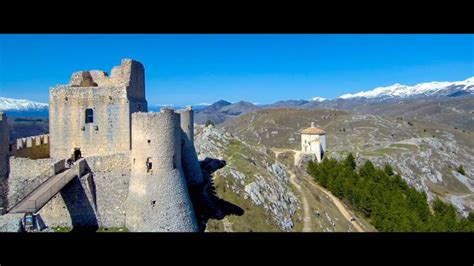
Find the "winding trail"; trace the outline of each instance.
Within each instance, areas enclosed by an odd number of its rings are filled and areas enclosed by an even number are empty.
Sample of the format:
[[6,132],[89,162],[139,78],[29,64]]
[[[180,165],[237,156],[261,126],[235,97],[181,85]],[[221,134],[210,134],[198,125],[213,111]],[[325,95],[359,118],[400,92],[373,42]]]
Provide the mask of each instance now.
[[[365,232],[365,230],[359,225],[358,221],[351,221],[351,217],[356,217],[344,206],[340,200],[331,193],[324,188],[315,183],[308,178],[310,177],[304,174],[303,180],[310,184],[314,187],[321,191],[329,197],[332,201],[339,211],[350,224],[359,232]],[[304,215],[303,222],[304,220],[303,228],[302,232],[311,232],[311,214],[307,198],[301,186],[297,181],[296,176],[292,171],[288,169],[290,176],[290,181],[296,188],[301,196],[303,205]],[[285,149],[280,149],[276,150],[273,150],[277,159],[278,155],[286,151],[290,151],[295,152],[295,156],[294,165],[298,166],[300,156],[301,152],[297,150]]]
[[297,182],[296,180],[296,176],[293,172],[289,170],[290,176],[289,180],[291,184],[293,184],[296,188],[301,196],[303,205],[304,214],[303,223],[303,227],[302,232],[311,232],[311,214],[309,206],[308,201],[302,188]]
[[333,194],[322,187],[316,184],[310,180],[307,180],[311,185],[317,188],[327,195],[332,201],[336,206],[341,213],[354,227],[358,232],[365,232],[358,223],[357,221],[353,222],[352,220],[351,222],[351,217],[354,217],[347,209],[338,198],[333,195],[331,195]]

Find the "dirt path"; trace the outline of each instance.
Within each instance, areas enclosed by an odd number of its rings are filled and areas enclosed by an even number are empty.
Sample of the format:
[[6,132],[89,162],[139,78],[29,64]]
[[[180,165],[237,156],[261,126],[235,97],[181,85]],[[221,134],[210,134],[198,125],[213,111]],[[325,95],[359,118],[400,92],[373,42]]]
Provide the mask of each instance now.
[[298,191],[298,192],[301,196],[303,205],[304,216],[303,221],[303,227],[302,232],[311,232],[311,214],[309,206],[308,201],[304,192],[303,191],[302,187],[298,184],[296,180],[296,176],[292,171],[288,171],[290,174],[290,180],[289,178],[290,183],[294,185]]
[[[303,221],[303,227],[302,232],[311,232],[311,213],[307,198],[306,199],[306,195],[303,190],[303,189],[296,179],[296,175],[290,170],[287,171],[290,175],[290,176],[289,180],[291,184],[295,186],[297,190],[301,197],[302,201],[304,214]],[[275,159],[277,159],[279,154],[280,154],[287,151],[292,151],[297,152],[298,156],[300,151],[296,151],[288,149],[274,149],[273,151],[275,154]],[[297,163],[295,158],[295,160],[295,166]]]
[[298,166],[301,155],[301,151],[297,150],[288,149],[280,148],[273,148],[272,150],[275,154],[275,159],[277,159],[279,154],[290,151],[293,152],[294,152],[294,166]]
[[355,216],[351,214],[338,198],[334,196],[328,191],[322,187],[316,184],[311,180],[306,179],[312,186],[316,187],[328,196],[336,206],[341,213],[354,227],[358,232],[365,232],[358,223],[357,221],[351,221],[351,217],[355,217]]
[[[316,184],[306,176],[303,178],[304,180],[320,190],[328,196],[332,201],[347,221],[359,232],[364,232],[364,231],[357,221],[351,221],[351,217],[356,217],[350,212],[348,210],[337,197],[334,196],[328,191],[324,188]],[[311,214],[309,206],[308,201],[302,188],[300,184],[297,183],[296,179],[296,175],[290,170],[287,171],[290,173],[290,181],[296,188],[301,196],[303,204],[304,216],[303,220],[304,222],[303,228],[303,232],[311,232]],[[297,150],[285,149],[274,150],[275,155],[277,158],[279,154],[286,151],[291,151],[295,152],[295,161],[294,163],[297,167],[299,160],[300,154],[301,152]]]

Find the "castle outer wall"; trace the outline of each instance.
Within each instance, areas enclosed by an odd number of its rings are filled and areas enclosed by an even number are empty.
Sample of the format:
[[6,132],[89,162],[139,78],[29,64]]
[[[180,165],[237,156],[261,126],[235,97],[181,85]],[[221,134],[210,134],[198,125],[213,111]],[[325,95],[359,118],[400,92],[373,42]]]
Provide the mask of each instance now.
[[181,133],[182,142],[181,145],[181,160],[183,168],[184,173],[186,177],[188,185],[192,186],[201,185],[203,182],[203,178],[197,155],[194,145],[194,116],[193,111],[191,107],[187,107],[186,109],[176,111],[180,114]]
[[9,147],[9,126],[7,122],[7,117],[5,113],[0,112],[0,216],[6,211],[7,205],[7,181],[10,167],[9,158],[10,154]]
[[197,232],[198,228],[194,211],[188,192],[186,181],[181,163],[181,138],[180,115],[169,109],[162,109],[161,113],[132,113],[132,132],[131,175],[126,206],[126,226],[130,231],[141,232]]

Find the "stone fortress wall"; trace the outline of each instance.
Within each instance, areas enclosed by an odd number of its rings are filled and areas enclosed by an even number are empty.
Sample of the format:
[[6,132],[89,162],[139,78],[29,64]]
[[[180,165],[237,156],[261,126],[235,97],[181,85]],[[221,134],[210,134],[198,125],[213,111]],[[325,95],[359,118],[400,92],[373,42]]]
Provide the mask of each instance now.
[[117,154],[106,156],[97,156],[87,157],[86,162],[92,173],[73,180],[66,186],[43,207],[39,213],[45,223],[50,227],[86,228],[92,230],[97,227],[110,228],[121,228],[125,227],[125,202],[127,197],[130,175],[130,162],[128,154]]
[[37,187],[51,176],[52,172],[51,170],[54,164],[50,158],[39,159],[35,159],[16,157],[10,157],[10,165],[11,171],[8,180],[8,208],[12,207],[25,197]]
[[[3,172],[11,166],[15,168],[8,180],[10,195],[13,203],[17,202],[51,175],[51,168],[60,164],[64,167],[64,159],[71,156],[75,148],[80,148],[91,172],[70,182],[39,211],[40,216],[49,227],[93,228],[98,227],[126,227],[131,231],[172,231],[197,232],[198,226],[187,186],[199,188],[203,181],[202,175],[194,145],[194,129],[193,112],[191,108],[176,111],[166,108],[157,113],[148,113],[147,103],[145,98],[144,69],[142,64],[134,60],[124,59],[120,66],[114,67],[110,78],[106,72],[96,70],[75,72],[71,78],[70,84],[50,89],[50,135],[36,136],[19,140],[13,147],[12,155],[21,155],[28,158],[12,157],[11,162],[0,165]],[[93,109],[93,123],[86,123],[86,110]],[[1,143],[0,150],[6,150],[5,160],[9,159],[8,142]],[[50,155],[48,159],[36,159],[46,153],[47,147]]]
[[37,159],[48,158],[50,155],[49,134],[43,134],[45,135],[40,135],[17,139],[16,143],[11,146],[11,153],[10,155],[24,158]]
[[186,177],[188,185],[192,186],[201,185],[203,182],[203,178],[194,144],[194,116],[193,111],[191,107],[187,107],[186,109],[176,111],[180,114],[181,124],[181,131],[182,142],[181,157],[184,173]]
[[7,179],[9,174],[10,168],[9,158],[10,154],[9,149],[9,130],[7,120],[7,115],[0,111],[0,216],[6,211],[7,205]]
[[[83,156],[102,155],[110,155],[116,153],[126,153],[130,151],[131,145],[131,120],[131,113],[138,111],[147,111],[147,103],[145,98],[144,69],[142,64],[134,60],[124,59],[121,65],[113,68],[110,78],[106,72],[96,70],[75,72],[71,78],[70,84],[56,86],[50,90],[50,106],[49,110],[50,126],[50,149],[52,158],[65,158],[70,157],[76,147],[80,149]],[[90,114],[93,121],[86,121],[86,115]],[[91,109],[92,113],[87,113],[86,109]]]
[[129,230],[150,232],[159,231],[175,231],[193,232],[198,231],[198,227],[181,162],[181,127],[180,116],[171,109],[164,108],[158,113],[132,113],[132,141],[131,164],[131,175],[126,206],[126,225]]

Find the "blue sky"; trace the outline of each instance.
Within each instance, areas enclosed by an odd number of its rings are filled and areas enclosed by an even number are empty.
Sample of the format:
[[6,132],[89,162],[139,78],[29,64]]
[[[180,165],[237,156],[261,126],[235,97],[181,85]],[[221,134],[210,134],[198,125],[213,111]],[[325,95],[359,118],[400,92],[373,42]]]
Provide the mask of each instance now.
[[223,99],[233,102],[243,100],[259,103],[270,103],[284,99],[307,99],[317,96],[328,98],[335,98],[341,95],[399,83],[410,85],[432,81],[455,81],[474,76],[474,35],[450,35],[408,34],[404,35],[284,34],[193,34],[140,34],[118,35],[114,34],[70,35],[0,35],[0,97],[23,98],[47,103],[49,88],[55,85],[68,83],[72,72],[80,70],[99,69],[109,72],[113,66],[120,64],[121,58],[133,58],[145,64],[147,99],[150,104],[171,104],[182,105],[214,102]]

